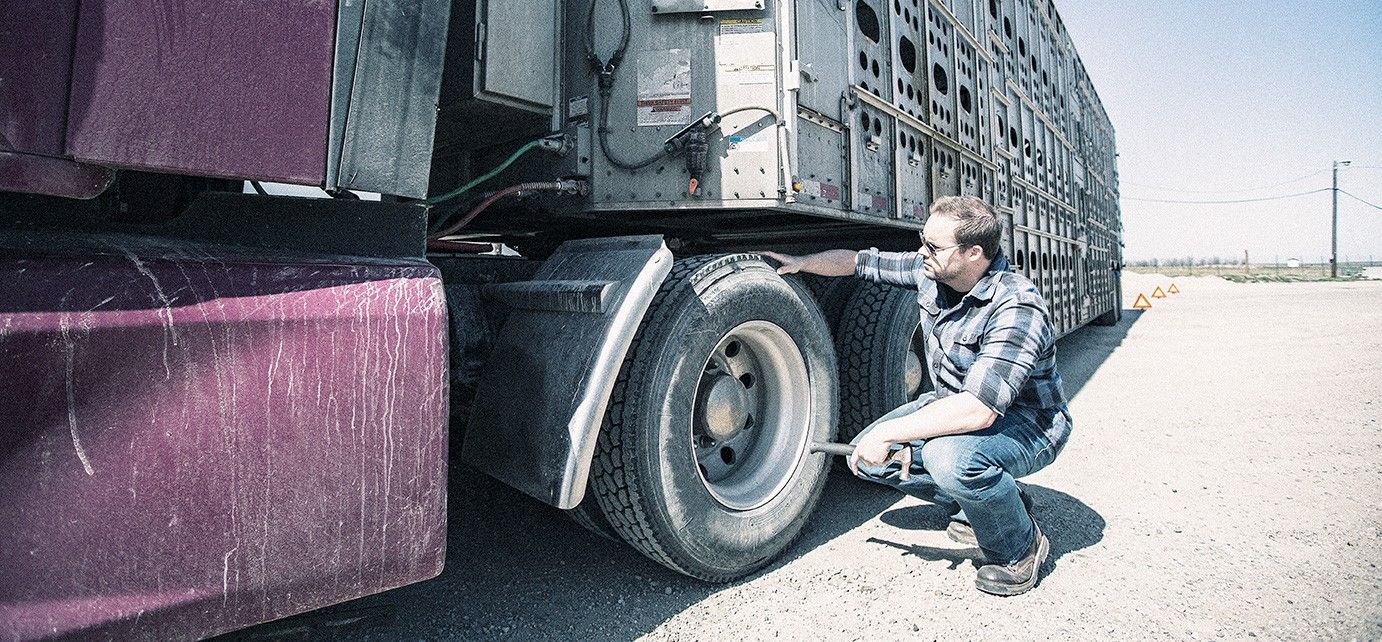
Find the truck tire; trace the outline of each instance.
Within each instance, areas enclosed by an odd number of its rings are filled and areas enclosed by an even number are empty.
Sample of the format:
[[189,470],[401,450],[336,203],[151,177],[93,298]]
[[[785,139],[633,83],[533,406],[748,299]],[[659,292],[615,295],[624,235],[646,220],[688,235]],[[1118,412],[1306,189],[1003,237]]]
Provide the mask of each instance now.
[[920,312],[915,291],[866,281],[858,287],[843,311],[837,341],[841,385],[840,398],[841,405],[839,434],[842,441],[850,440],[877,418],[916,397],[932,385],[926,370],[924,338],[919,328]]
[[592,465],[593,489],[603,513],[623,539],[646,556],[681,573],[712,582],[735,580],[765,566],[793,542],[817,503],[828,469],[826,456],[809,454],[807,442],[832,440],[835,427],[837,379],[835,360],[826,321],[804,286],[786,281],[754,254],[697,257],[678,261],[648,310],[618,375]]
[[843,310],[860,281],[853,277],[829,277],[810,274],[799,274],[794,278],[799,278],[808,288],[822,312],[833,335],[838,329],[841,321]]
[[588,490],[581,502],[574,508],[563,511],[570,519],[591,533],[601,538],[616,542],[623,542],[622,538],[614,529],[599,506],[594,493]]

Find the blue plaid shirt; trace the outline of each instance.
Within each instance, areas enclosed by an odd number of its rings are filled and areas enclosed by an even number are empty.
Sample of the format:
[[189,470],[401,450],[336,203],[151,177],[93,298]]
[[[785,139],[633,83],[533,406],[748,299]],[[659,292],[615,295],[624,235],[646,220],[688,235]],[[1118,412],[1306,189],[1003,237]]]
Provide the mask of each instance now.
[[924,276],[922,256],[917,252],[881,252],[874,248],[858,253],[856,275],[868,280],[917,289],[931,381],[938,399],[967,390],[1006,420],[1020,422],[1039,429],[1056,449],[1063,447],[1072,429],[1061,379],[1056,367],[1054,336],[1045,299],[1027,277],[1011,272],[1006,257],[1001,254],[994,258],[986,275],[967,293],[961,294]]

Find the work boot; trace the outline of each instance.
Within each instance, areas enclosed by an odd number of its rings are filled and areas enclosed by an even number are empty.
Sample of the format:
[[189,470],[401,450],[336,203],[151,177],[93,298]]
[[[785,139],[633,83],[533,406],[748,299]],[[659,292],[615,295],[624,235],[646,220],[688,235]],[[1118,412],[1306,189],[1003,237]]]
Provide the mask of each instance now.
[[[952,541],[972,547],[978,547],[978,542],[971,525],[965,522],[956,520],[952,520],[949,524],[946,530],[946,534]],[[1018,492],[1021,500],[1029,516],[1031,516],[1033,505],[1032,501],[1025,491],[1019,486]]]
[[1001,596],[1012,596],[1026,592],[1035,586],[1038,581],[1041,567],[1049,553],[1050,547],[1048,539],[1033,520],[1034,540],[1026,555],[1018,561],[1008,565],[993,564],[982,566],[978,571],[976,578],[976,587],[983,592]]

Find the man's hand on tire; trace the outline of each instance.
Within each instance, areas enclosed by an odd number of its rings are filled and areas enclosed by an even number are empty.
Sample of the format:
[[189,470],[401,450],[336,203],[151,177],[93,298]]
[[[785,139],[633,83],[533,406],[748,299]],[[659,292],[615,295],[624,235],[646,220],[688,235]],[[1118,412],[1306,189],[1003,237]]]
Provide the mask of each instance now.
[[777,261],[780,265],[777,270],[777,274],[789,274],[796,273],[802,270],[804,263],[803,258],[769,251],[760,251],[756,253]]

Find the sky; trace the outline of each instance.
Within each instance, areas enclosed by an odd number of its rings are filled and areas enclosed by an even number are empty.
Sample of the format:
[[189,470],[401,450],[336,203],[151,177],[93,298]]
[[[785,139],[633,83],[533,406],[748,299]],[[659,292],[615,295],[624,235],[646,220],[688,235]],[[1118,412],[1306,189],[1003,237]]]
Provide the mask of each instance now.
[[[1354,161],[1339,172],[1339,187],[1382,208],[1382,0],[1295,3],[1272,0],[1251,2],[1056,0],[1056,4],[1116,131],[1127,260],[1185,257],[1242,259],[1245,249],[1253,263],[1298,258],[1311,262],[1326,260],[1330,252],[1331,161]],[[1339,195],[1339,260],[1382,260],[1382,210]],[[1317,189],[1326,191],[1293,198],[1241,204],[1168,204],[1135,199],[1214,201],[1273,197]]]

